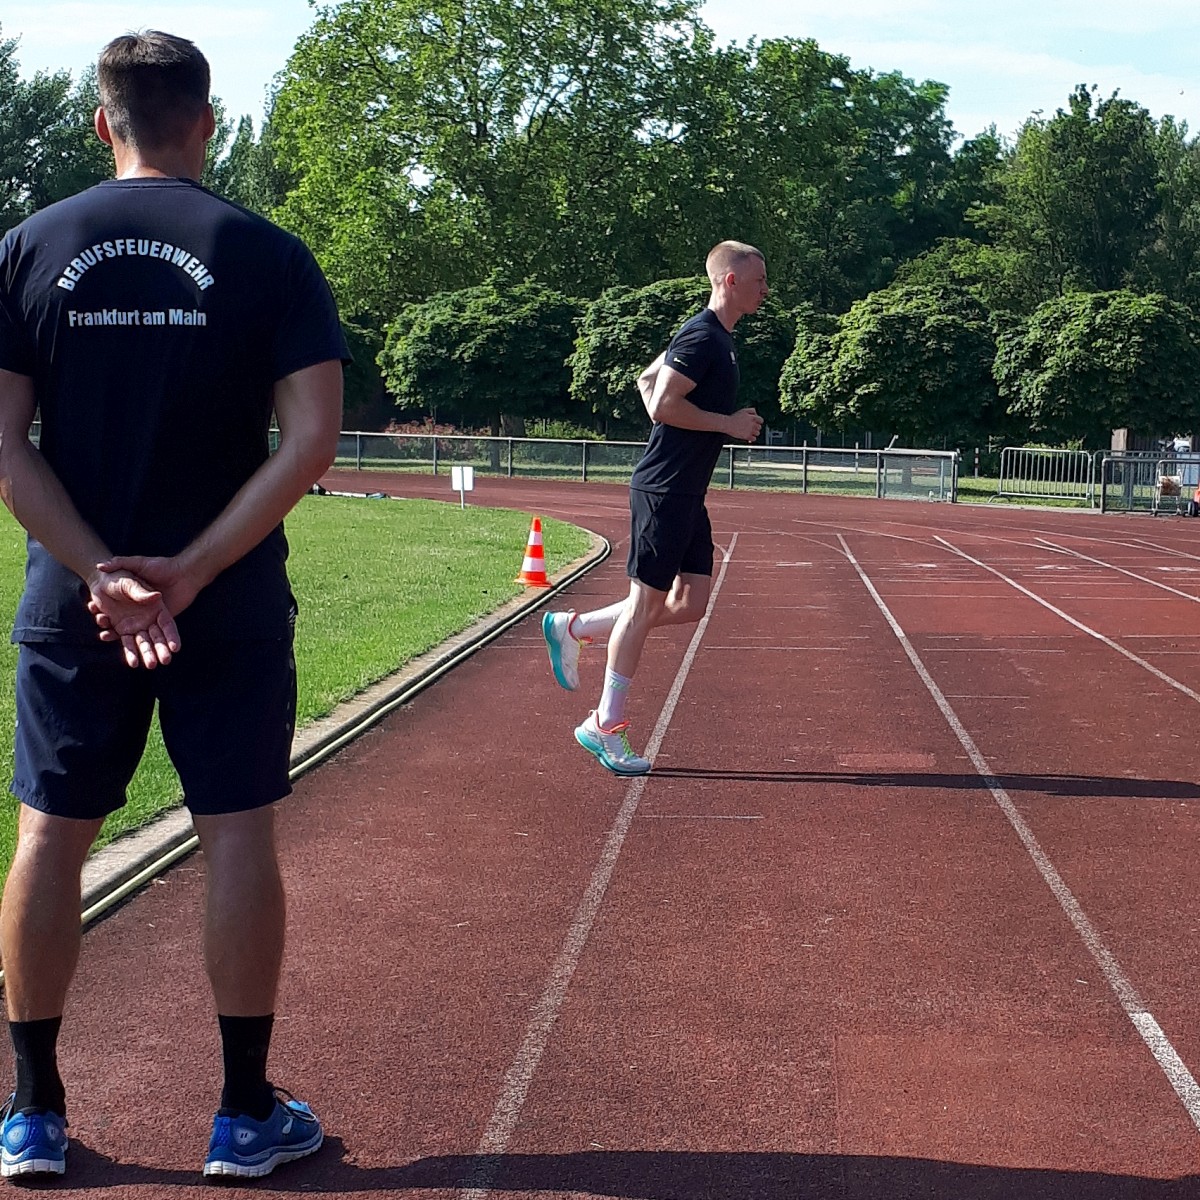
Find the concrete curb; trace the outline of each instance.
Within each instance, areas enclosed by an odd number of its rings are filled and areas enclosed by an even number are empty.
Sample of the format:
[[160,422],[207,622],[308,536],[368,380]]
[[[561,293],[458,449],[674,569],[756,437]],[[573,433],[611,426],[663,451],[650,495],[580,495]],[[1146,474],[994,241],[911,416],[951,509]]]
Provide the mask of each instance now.
[[[589,552],[552,577],[550,587],[518,597],[338,707],[332,713],[309,724],[296,735],[289,776],[294,780],[349,743],[460,663],[604,561],[612,551],[608,540],[589,530],[592,542]],[[90,856],[83,870],[82,921],[86,926],[198,847],[189,811],[178,806],[146,826],[123,837]]]

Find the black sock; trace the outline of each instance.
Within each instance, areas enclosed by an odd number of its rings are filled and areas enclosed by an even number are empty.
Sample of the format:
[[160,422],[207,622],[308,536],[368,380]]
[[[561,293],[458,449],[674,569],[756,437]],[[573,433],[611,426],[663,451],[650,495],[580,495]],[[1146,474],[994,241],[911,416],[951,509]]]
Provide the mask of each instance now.
[[276,1104],[273,1090],[266,1078],[266,1066],[273,1024],[273,1014],[257,1017],[218,1016],[222,1041],[224,1068],[224,1083],[220,1107],[230,1115],[241,1113],[261,1121],[270,1116]]
[[16,1079],[14,1111],[33,1109],[51,1110],[65,1117],[65,1089],[58,1070],[56,1055],[56,1045],[62,1018],[58,1017],[20,1022],[10,1020],[9,1025],[16,1061]]

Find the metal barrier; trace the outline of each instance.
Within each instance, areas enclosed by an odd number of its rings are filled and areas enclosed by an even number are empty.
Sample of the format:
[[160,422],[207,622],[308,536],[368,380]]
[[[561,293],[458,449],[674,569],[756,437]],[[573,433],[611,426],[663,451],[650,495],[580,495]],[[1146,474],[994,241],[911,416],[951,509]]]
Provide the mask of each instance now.
[[1104,455],[1099,469],[1098,498],[1101,512],[1146,512],[1156,515],[1164,513],[1181,513],[1187,511],[1187,505],[1200,481],[1200,455],[1179,455],[1164,457],[1159,451],[1114,453]]
[[1154,515],[1165,514],[1181,514],[1188,511],[1188,503],[1200,482],[1200,455],[1172,455],[1164,457],[1161,450],[1105,454],[1099,470],[1099,503],[1101,512],[1149,512]]
[[1006,497],[1083,500],[1091,506],[1096,502],[1096,462],[1089,451],[1023,446],[1002,448],[997,496]]
[[[342,432],[336,465],[365,470],[391,470],[438,474],[451,465],[472,465],[478,475],[577,479],[583,481],[627,482],[645,450],[646,443],[443,435]],[[725,445],[714,474],[714,480],[725,480],[730,488],[777,489],[954,502],[957,498],[959,455],[958,451],[892,450]]]

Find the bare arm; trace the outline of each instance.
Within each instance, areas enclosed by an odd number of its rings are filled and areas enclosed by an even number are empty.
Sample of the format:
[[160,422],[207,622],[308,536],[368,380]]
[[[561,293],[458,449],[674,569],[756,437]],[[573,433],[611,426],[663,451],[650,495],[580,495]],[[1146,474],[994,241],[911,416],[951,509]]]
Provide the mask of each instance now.
[[648,413],[650,413],[650,405],[657,377],[665,359],[665,350],[642,372],[637,381],[637,388]]
[[126,569],[162,589],[171,612],[179,613],[188,606],[203,587],[256,546],[275,528],[334,460],[341,421],[343,381],[341,362],[332,359],[291,374],[275,384],[274,403],[280,429],[279,449],[255,471],[215,520],[188,547],[172,558],[118,557],[105,564],[105,569]]
[[647,411],[653,421],[683,429],[716,432],[735,439],[752,441],[757,437],[763,422],[752,408],[744,408],[728,415],[704,410],[686,399],[696,384],[686,376],[663,364],[660,357],[650,398],[646,403]]
[[109,548],[82,518],[63,486],[28,436],[37,406],[31,377],[0,370],[0,495],[13,516],[57,560],[81,578],[89,589],[93,611],[103,613],[112,638],[122,640],[129,664],[151,667],[170,661],[171,653],[179,648],[178,635],[170,612],[164,608],[161,594],[147,587],[127,571],[104,574],[98,565],[109,557]]
[[108,557],[108,548],[81,518],[60,482],[28,437],[36,407],[32,378],[0,370],[0,492],[6,505],[20,524],[58,560],[86,581],[98,573],[96,564]]

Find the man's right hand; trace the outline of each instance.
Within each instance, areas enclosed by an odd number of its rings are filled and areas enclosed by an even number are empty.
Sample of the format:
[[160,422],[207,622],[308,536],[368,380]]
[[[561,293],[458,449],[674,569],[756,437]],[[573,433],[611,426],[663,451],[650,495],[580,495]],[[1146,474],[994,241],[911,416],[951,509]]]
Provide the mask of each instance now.
[[127,665],[132,668],[140,666],[150,669],[170,663],[173,655],[180,647],[180,640],[174,620],[161,592],[150,587],[142,580],[123,570],[99,571],[88,582],[90,596],[88,607],[101,631],[99,637],[104,641],[120,641]]
[[743,408],[733,413],[729,418],[727,432],[730,437],[752,443],[756,440],[763,426],[763,419],[759,416],[754,408]]

